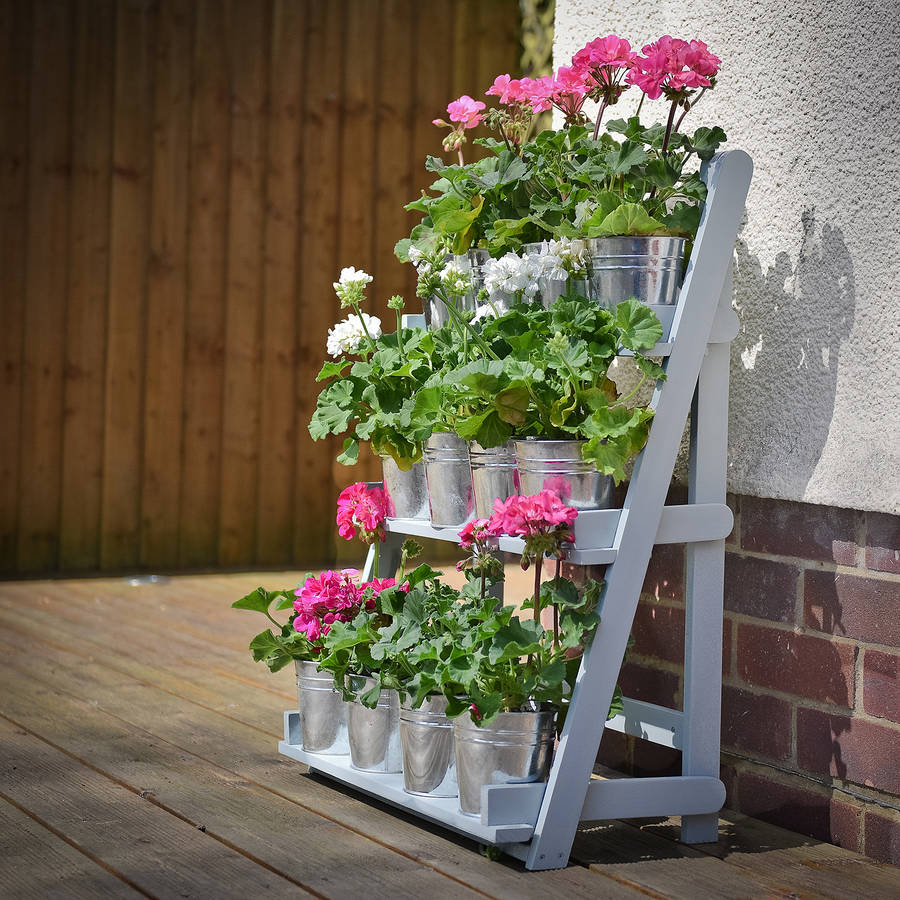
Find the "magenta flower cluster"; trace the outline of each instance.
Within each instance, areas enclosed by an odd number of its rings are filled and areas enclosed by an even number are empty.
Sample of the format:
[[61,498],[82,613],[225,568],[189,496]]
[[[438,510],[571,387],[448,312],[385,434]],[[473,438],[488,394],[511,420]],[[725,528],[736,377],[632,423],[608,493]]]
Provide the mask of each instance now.
[[365,482],[357,482],[342,490],[338,498],[336,519],[339,535],[346,540],[351,540],[356,536],[366,543],[371,543],[375,540],[383,541],[385,537],[383,524],[388,512],[388,498],[381,488],[368,486]]
[[[358,583],[358,571],[353,568],[339,571],[328,570],[317,576],[310,575],[294,593],[297,598],[293,604],[296,614],[293,623],[295,630],[305,634],[310,643],[317,644],[328,633],[335,622],[350,622],[364,607],[371,611],[375,606],[376,598],[381,591],[396,584],[394,578],[382,579],[375,578],[365,583]],[[318,652],[321,646],[313,648]]]
[[577,509],[567,506],[556,491],[545,489],[537,494],[529,496],[512,496],[505,500],[495,499],[492,515],[487,519],[477,519],[466,524],[459,534],[462,549],[480,553],[485,551],[493,539],[501,535],[517,536],[525,539],[525,550],[523,554],[523,566],[546,555],[559,557],[562,553],[561,543],[573,540],[571,529],[578,514]]

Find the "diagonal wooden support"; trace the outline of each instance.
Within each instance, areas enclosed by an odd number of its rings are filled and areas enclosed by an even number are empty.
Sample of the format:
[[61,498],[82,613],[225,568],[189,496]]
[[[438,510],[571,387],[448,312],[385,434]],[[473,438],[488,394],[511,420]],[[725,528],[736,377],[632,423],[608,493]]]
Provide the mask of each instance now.
[[752,173],[751,157],[739,150],[716,156],[703,175],[710,190],[673,323],[674,346],[665,364],[667,381],[657,386],[652,402],[655,416],[647,445],[635,465],[615,540],[616,560],[608,567],[602,612],[602,624],[582,663],[525,864],[530,869],[549,869],[566,865],[587,792],[590,777],[634,615],[682,435],[731,259],[735,240]]

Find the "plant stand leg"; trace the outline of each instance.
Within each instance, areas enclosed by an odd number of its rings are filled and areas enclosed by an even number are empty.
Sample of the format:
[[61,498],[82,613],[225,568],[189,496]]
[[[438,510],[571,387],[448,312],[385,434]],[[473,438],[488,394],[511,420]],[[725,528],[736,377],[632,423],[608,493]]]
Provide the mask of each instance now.
[[[682,774],[719,777],[720,745],[724,539],[687,544],[683,743]],[[689,503],[724,503],[726,496],[728,391],[730,345],[723,343],[710,345],[702,366],[692,405],[689,487]],[[718,837],[718,813],[683,816],[681,836],[684,843],[715,842]]]

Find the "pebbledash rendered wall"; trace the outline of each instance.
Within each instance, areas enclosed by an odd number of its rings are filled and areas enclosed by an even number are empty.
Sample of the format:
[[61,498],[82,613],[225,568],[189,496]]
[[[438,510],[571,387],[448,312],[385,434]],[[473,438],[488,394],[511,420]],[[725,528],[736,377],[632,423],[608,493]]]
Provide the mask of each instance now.
[[[703,39],[724,62],[718,86],[686,120],[685,125],[722,124],[731,145],[750,152],[756,171],[735,253],[735,305],[742,329],[733,347],[728,500],[737,518],[727,545],[724,630],[723,765],[729,807],[894,863],[900,863],[900,237],[896,207],[900,183],[899,130],[900,21],[894,0],[728,4],[703,0],[622,4],[592,0],[557,0],[555,64],[565,64],[590,38],[616,32],[637,47],[663,34]],[[682,547],[662,547],[654,554],[634,628],[635,643],[622,672],[628,695],[678,706],[682,688],[684,559]],[[677,766],[677,755],[611,732],[601,748],[601,762],[651,774]],[[608,115],[628,116],[638,100],[633,88]],[[663,119],[663,100],[651,107]]]

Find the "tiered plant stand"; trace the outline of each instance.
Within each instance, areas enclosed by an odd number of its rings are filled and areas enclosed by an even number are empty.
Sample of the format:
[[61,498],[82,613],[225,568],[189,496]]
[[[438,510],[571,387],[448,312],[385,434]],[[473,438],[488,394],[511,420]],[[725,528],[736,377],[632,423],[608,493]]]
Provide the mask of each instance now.
[[[524,860],[528,870],[565,867],[579,822],[621,818],[681,815],[683,842],[714,842],[725,790],[718,776],[719,754],[724,543],[734,520],[725,502],[730,341],[738,334],[738,320],[731,308],[730,260],[752,173],[752,159],[740,150],[717,155],[702,171],[709,195],[667,339],[647,354],[664,358],[666,380],[658,383],[651,404],[655,413],[647,445],[637,459],[622,509],[582,512],[575,521],[575,541],[566,558],[576,565],[607,565],[599,628],[581,666],[547,783],[485,786],[480,819],[459,813],[456,800],[420,798],[404,793],[402,775],[375,775],[351,769],[348,758],[304,753],[301,749],[297,712],[285,712],[285,737],[278,749],[318,772]],[[624,700],[624,713],[606,721],[653,545],[671,543],[687,544],[685,652],[683,712],[631,699]],[[610,728],[682,751],[682,775],[667,777],[595,779],[592,773],[604,728]],[[456,529],[437,529],[420,520],[390,520],[382,558],[382,576],[396,568],[401,543],[407,534],[458,542]],[[665,506],[665,500],[687,420],[691,420],[688,504]],[[521,539],[501,538],[500,550],[522,552]]]

